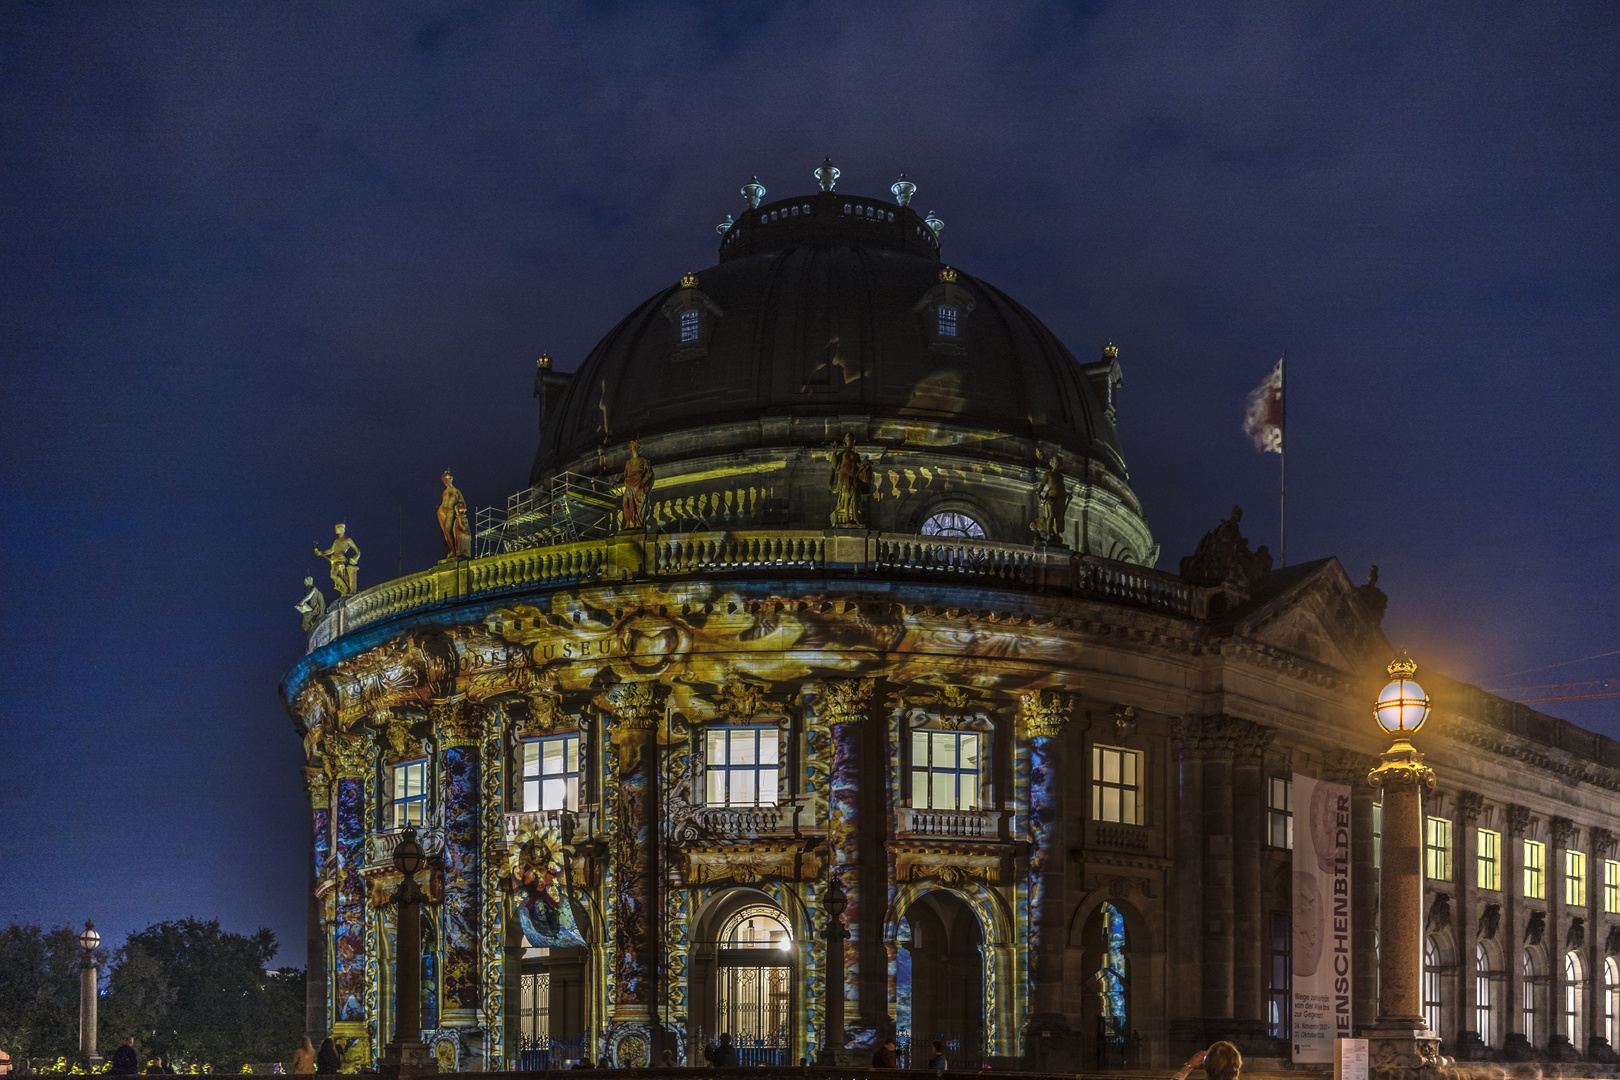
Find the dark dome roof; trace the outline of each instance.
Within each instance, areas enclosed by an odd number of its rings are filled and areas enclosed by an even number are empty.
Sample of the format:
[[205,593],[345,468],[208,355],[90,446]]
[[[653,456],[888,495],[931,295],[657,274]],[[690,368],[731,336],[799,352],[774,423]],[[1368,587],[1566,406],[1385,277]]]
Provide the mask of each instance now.
[[[940,423],[1058,444],[1124,474],[1117,439],[1095,384],[1051,331],[1005,293],[967,274],[943,274],[936,235],[913,210],[890,203],[827,192],[750,209],[722,238],[720,262],[645,300],[598,344],[574,375],[542,438],[532,481],[538,484],[566,462],[632,438],[769,415],[860,415]],[[959,309],[958,337],[936,337],[939,302]],[[697,311],[703,336],[697,344],[680,343],[681,312]]]

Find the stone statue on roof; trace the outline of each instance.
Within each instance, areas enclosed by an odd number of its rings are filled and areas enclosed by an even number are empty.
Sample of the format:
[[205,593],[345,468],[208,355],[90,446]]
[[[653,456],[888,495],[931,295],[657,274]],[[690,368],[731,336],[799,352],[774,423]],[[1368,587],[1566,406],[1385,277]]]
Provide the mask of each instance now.
[[1039,507],[1038,517],[1030,526],[1041,540],[1058,543],[1062,543],[1067,500],[1067,491],[1063,475],[1060,470],[1057,453],[1053,452],[1049,463],[1042,472],[1036,490]]
[[1241,507],[1234,505],[1231,516],[1203,536],[1193,554],[1180,561],[1180,577],[1195,585],[1204,586],[1235,585],[1251,594],[1267,581],[1272,567],[1272,558],[1267,547],[1263,545],[1256,551],[1250,551],[1248,541],[1242,534],[1240,528],[1242,513]]
[[340,523],[335,525],[335,537],[330,549],[321,550],[317,541],[313,543],[314,553],[329,560],[331,576],[336,590],[340,596],[350,595],[357,590],[357,566],[361,552],[354,540],[346,535],[346,524]]
[[304,578],[306,593],[294,609],[301,613],[301,626],[305,633],[310,632],[323,616],[325,611],[324,595],[314,583],[313,576]]
[[452,474],[447,469],[441,476],[444,489],[437,512],[437,516],[446,546],[446,557],[471,558],[472,535],[468,524],[466,502],[461,492],[454,486]]
[[854,447],[852,434],[846,434],[842,448],[835,448],[832,454],[832,469],[829,481],[829,489],[835,496],[834,508],[830,515],[830,523],[835,527],[857,527],[862,524],[860,498],[869,489],[872,470],[870,462],[862,457]]
[[622,506],[623,526],[625,530],[643,529],[646,525],[647,502],[655,481],[654,471],[649,460],[639,454],[638,442],[632,440],[629,445],[630,455],[626,462],[623,477],[623,493]]

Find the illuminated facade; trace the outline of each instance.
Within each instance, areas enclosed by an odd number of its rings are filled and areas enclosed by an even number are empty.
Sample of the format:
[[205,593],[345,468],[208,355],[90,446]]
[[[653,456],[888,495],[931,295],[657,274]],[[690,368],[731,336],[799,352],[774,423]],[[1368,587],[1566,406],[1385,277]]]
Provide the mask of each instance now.
[[[957,1062],[982,1056],[1056,1067],[1129,1057],[1150,1066],[1214,1036],[1238,1037],[1249,1052],[1286,1052],[1291,774],[1355,780],[1356,1015],[1372,1017],[1375,795],[1364,780],[1380,745],[1369,712],[1390,648],[1379,629],[1383,596],[1327,560],[1274,572],[1228,520],[1173,575],[1150,568],[1159,557],[1115,438],[1117,352],[1080,364],[1035,317],[995,288],[941,263],[937,228],[905,205],[840,195],[825,178],[820,194],[752,206],[722,235],[719,262],[648,299],[609,334],[573,375],[539,371],[541,443],[529,488],[477,524],[478,553],[345,596],[312,625],[308,652],[283,679],[282,696],[306,744],[314,858],[311,1031],[336,1033],[354,1064],[371,1063],[391,1034],[391,847],[404,824],[418,827],[433,858],[423,922],[423,1036],[446,1066],[472,1070],[605,1055],[620,1063],[693,1059],[721,1031],[736,1036],[747,1060],[797,1063],[822,1047],[826,960],[822,895],[834,875],[847,893],[843,1046],[856,1055],[884,1033],[949,1041]],[[1526,709],[1429,676],[1437,708],[1423,747],[1442,779],[1433,815],[1448,822],[1447,918],[1434,915],[1436,1020],[1455,1043],[1479,1015],[1498,1043],[1530,1024],[1564,1024],[1563,979],[1576,986],[1582,1048],[1613,1011],[1599,983],[1609,897],[1615,746]],[[1511,896],[1534,837],[1545,838],[1546,901]],[[1588,855],[1583,906],[1558,902],[1577,837]],[[1473,886],[1484,830],[1496,837],[1497,892]],[[634,438],[654,475],[650,492],[622,482]],[[1497,917],[1475,980],[1473,927],[1490,905]],[[1562,977],[1569,917],[1590,918]]]

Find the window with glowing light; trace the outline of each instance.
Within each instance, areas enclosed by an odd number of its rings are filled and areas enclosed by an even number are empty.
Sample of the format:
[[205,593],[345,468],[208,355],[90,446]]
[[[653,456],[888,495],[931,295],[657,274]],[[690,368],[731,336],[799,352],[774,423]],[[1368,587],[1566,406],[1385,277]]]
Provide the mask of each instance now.
[[1268,843],[1273,848],[1291,849],[1293,845],[1293,828],[1292,783],[1290,778],[1269,777],[1268,782]]
[[1525,950],[1522,955],[1521,966],[1521,1008],[1522,1030],[1527,1040],[1533,1044],[1536,1040],[1535,1021],[1535,975],[1533,958],[1529,950]]
[[1485,1046],[1491,1045],[1493,1018],[1493,999],[1488,956],[1483,943],[1476,943],[1475,977],[1476,989],[1476,1028]]
[[1480,828],[1477,832],[1477,884],[1480,889],[1499,890],[1501,874],[1500,833]]
[[701,314],[695,309],[688,309],[681,312],[679,318],[680,340],[682,344],[696,343],[699,339]]
[[425,759],[392,765],[393,797],[391,809],[391,821],[394,828],[425,826],[429,799],[429,762]]
[[986,539],[986,533],[978,521],[966,514],[956,511],[943,511],[932,515],[923,522],[919,530],[921,535],[981,539]]
[[1570,850],[1566,853],[1565,880],[1565,903],[1572,907],[1584,907],[1587,902],[1586,871],[1586,856],[1582,852]]
[[1094,744],[1092,756],[1092,816],[1095,821],[1140,825],[1140,756],[1136,751]]
[[1438,881],[1450,881],[1452,874],[1452,821],[1429,816],[1426,820],[1425,861],[1425,871],[1428,879]]
[[774,726],[717,725],[709,728],[705,736],[706,804],[710,806],[775,806],[778,800],[779,730]]
[[972,809],[977,808],[980,778],[979,734],[970,732],[912,729],[911,737],[912,806],[933,809]]
[[1604,912],[1609,913],[1620,913],[1620,861],[1605,859],[1604,864]]
[[942,304],[937,308],[937,334],[941,337],[955,338],[958,334],[958,309],[952,305]]
[[1524,840],[1523,845],[1523,862],[1524,866],[1523,893],[1526,898],[1539,899],[1546,899],[1545,864],[1545,845],[1539,841]]
[[523,740],[522,746],[522,810],[526,812],[549,810],[577,810],[579,805],[580,756],[578,733]]

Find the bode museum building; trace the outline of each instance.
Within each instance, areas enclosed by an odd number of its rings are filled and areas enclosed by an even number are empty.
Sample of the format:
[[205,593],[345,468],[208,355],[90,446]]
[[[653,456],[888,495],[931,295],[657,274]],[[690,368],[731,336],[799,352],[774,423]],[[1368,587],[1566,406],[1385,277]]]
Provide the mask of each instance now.
[[[1237,510],[1166,573],[1116,431],[1121,362],[1102,334],[1076,354],[1012,297],[941,260],[938,218],[916,214],[903,178],[890,201],[841,193],[829,162],[815,192],[769,203],[755,182],[712,267],[678,277],[629,313],[569,375],[539,363],[540,444],[526,489],[473,519],[448,473],[439,517],[448,555],[428,570],[356,589],[355,542],[341,533],[327,552],[339,597],[306,596],[307,649],[280,687],[304,746],[311,817],[310,1033],[334,1035],[349,1068],[375,1064],[394,1035],[396,847],[407,825],[421,838],[421,1040],[446,1069],[552,1067],[585,1055],[618,1063],[695,1062],[724,1033],[746,1063],[796,1064],[824,1053],[861,1063],[890,1034],[918,1067],[940,1038],[954,1066],[1164,1067],[1220,1037],[1259,1057],[1323,1062],[1322,1046],[1377,1019],[1382,792],[1368,781],[1390,741],[1372,713],[1394,651],[1380,628],[1385,596],[1329,558],[1278,569],[1243,537]],[[1443,1054],[1462,1059],[1612,1061],[1620,1014],[1620,745],[1564,722],[1420,668],[1433,711],[1415,741],[1437,778],[1422,803],[1421,1011]]]

